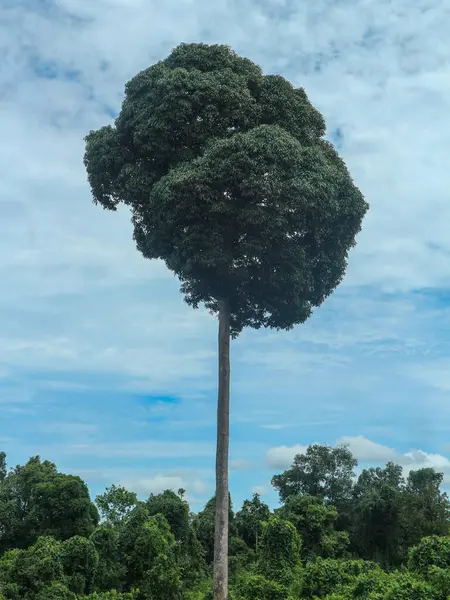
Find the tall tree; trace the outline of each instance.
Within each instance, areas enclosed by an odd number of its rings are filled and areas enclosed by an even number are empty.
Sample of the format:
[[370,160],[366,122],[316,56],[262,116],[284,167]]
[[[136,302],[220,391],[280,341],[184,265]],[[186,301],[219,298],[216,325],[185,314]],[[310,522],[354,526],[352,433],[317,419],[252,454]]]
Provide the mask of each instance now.
[[268,521],[264,523],[262,539],[258,552],[258,561],[256,569],[258,571],[266,577],[284,584],[292,583],[293,576],[299,569],[300,565],[299,561],[301,549],[301,539],[295,528],[291,523],[276,516],[272,516]]
[[[374,468],[364,469],[359,476],[353,491],[353,509],[351,533],[351,542],[358,555],[366,559],[374,559],[385,567],[398,566],[405,558],[406,549],[404,541],[401,519],[402,512],[404,481],[402,474],[402,467],[389,461],[385,468]],[[409,518],[414,516],[409,514]]]
[[183,500],[172,490],[167,490],[157,495],[151,494],[146,502],[147,509],[150,515],[162,514],[166,518],[177,541],[186,541],[188,537],[190,528],[189,519],[189,506],[187,502]]
[[0,484],[6,478],[7,472],[6,453],[2,451],[1,453],[0,451]]
[[271,515],[269,507],[266,503],[262,502],[259,494],[255,493],[251,500],[246,499],[240,511],[236,513],[235,522],[237,533],[245,542],[251,548],[256,550],[263,531],[263,522],[268,521]]
[[348,532],[336,531],[334,527],[338,517],[337,509],[329,504],[324,504],[323,498],[301,494],[289,496],[283,506],[275,511],[276,515],[291,522],[295,526],[301,537],[302,543],[302,558],[307,561],[320,556],[326,558],[337,558],[344,555],[349,544]]
[[41,461],[40,456],[30,458],[25,465],[16,467],[8,472],[4,480],[0,482],[0,553],[11,548],[26,548],[35,542],[39,536],[53,536],[59,540],[65,540],[77,534],[87,536],[91,534],[100,519],[95,505],[91,502],[87,486],[79,477],[58,472],[55,464],[49,461]]
[[281,474],[272,477],[272,485],[278,490],[282,503],[291,495],[304,494],[321,498],[339,509],[347,504],[351,496],[353,484],[354,470],[358,463],[350,451],[345,445],[340,445],[333,448],[325,445],[313,444],[308,447],[305,453],[296,455],[290,468]]
[[441,491],[440,487],[443,481],[443,474],[437,472],[431,468],[424,468],[409,472],[405,486],[402,511],[403,515],[403,525],[405,532],[405,539],[408,546],[412,546],[419,543],[422,538],[435,535],[446,536],[450,534],[450,504],[447,494]]
[[368,206],[331,144],[323,139],[326,128],[321,114],[311,106],[303,89],[296,89],[281,76],[264,76],[258,66],[222,45],[181,44],[165,59],[136,75],[126,86],[123,107],[114,124],[91,132],[86,139],[85,163],[94,201],[113,211],[121,202],[131,207],[135,243],[146,259],[161,258],[178,277],[187,303],[196,308],[201,302],[219,317],[219,373],[217,423],[214,599],[225,600],[228,592],[228,461],[229,435],[230,337],[237,337],[244,327],[287,329],[304,322],[344,278],[348,255]]
[[122,486],[113,485],[107,488],[103,494],[96,496],[95,501],[103,519],[112,524],[119,524],[131,510],[136,506],[138,502],[136,494],[127,490]]

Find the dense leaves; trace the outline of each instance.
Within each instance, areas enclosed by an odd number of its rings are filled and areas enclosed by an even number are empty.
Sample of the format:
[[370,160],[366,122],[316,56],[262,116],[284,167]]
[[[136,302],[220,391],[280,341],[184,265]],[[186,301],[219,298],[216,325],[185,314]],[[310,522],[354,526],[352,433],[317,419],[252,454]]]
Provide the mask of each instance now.
[[245,500],[241,510],[236,514],[235,521],[235,525],[237,533],[245,542],[247,546],[255,550],[257,549],[263,530],[263,523],[269,520],[270,516],[270,510],[268,505],[263,502],[258,494],[254,494],[252,500]]
[[245,326],[287,329],[306,320],[315,306],[319,306],[341,281],[346,268],[348,252],[354,244],[368,206],[331,144],[324,140],[325,126],[322,116],[310,103],[303,89],[294,87],[281,76],[263,75],[259,67],[224,45],[181,44],[164,60],[141,72],[128,82],[121,111],[114,124],[91,132],[86,139],[85,163],[94,201],[113,211],[121,201],[131,207],[136,245],[146,258],[161,258],[179,277],[186,300],[195,307],[201,302],[215,312],[222,297],[230,302],[232,331],[236,336]]
[[189,518],[189,506],[187,502],[182,500],[176,493],[171,490],[167,490],[160,494],[156,495],[152,494],[148,499],[146,504],[149,515],[153,515],[160,514],[164,516],[169,524],[172,532],[176,540],[185,542],[188,538],[190,529]]
[[[357,466],[349,449],[314,445],[294,459],[292,468],[273,480],[278,483],[283,476],[287,493],[280,507],[272,511],[256,493],[234,515],[230,505],[230,600],[447,600],[450,596],[450,547],[448,498],[441,490],[442,476],[429,468],[410,471],[405,479],[401,466],[392,463],[362,470],[356,479],[348,476]],[[28,547],[16,520],[4,521],[3,539],[16,541],[0,553],[0,600],[210,600],[215,498],[211,499],[197,515],[192,515],[182,494],[167,490],[142,501],[132,492],[118,486],[112,486],[96,498],[103,518],[101,524],[92,519],[84,535],[66,535],[80,514],[74,511],[74,498],[53,492],[58,502],[58,536],[47,535],[49,515],[41,494],[35,492],[56,481],[77,481],[82,515],[95,515],[84,483],[78,478],[58,472],[54,464],[33,457],[26,465],[6,471],[0,485],[0,497],[23,509],[22,518],[35,525]],[[331,502],[332,497],[346,507],[349,527],[338,529],[338,510]],[[86,522],[84,517],[77,522],[83,527]]]
[[127,515],[129,511],[137,505],[137,498],[135,493],[127,490],[121,486],[111,485],[113,486],[107,488],[103,494],[97,496],[95,500],[97,506],[103,519],[113,524],[117,524],[119,522]]
[[316,556],[327,557],[339,557],[344,556],[349,545],[349,536],[347,532],[334,530],[338,515],[337,510],[333,505],[325,504],[323,498],[309,495],[296,494],[288,497],[282,507],[276,511],[277,515],[290,521],[296,528],[300,535],[302,542],[302,557],[306,560]]
[[67,539],[75,535],[90,536],[99,520],[97,508],[90,500],[87,486],[79,477],[59,473],[54,464],[48,461],[41,461],[40,456],[30,458],[26,465],[17,467],[6,474],[5,457],[0,462],[0,473],[3,468],[3,474],[0,478],[0,552],[12,548],[26,548],[34,543],[39,536],[51,536],[61,540]]
[[357,464],[349,449],[344,446],[331,447],[314,444],[308,447],[305,453],[296,455],[290,469],[279,475],[273,477],[272,484],[279,492],[281,501],[285,501],[290,495],[301,493],[322,498],[331,504],[338,505],[347,501],[351,495],[353,484],[354,470]]

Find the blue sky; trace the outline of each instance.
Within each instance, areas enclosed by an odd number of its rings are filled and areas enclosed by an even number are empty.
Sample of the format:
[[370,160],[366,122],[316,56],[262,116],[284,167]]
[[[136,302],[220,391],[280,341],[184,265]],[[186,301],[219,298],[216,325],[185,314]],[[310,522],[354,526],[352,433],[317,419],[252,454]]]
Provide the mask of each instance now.
[[108,213],[92,205],[83,165],[84,135],[107,122],[119,111],[125,82],[138,71],[162,58],[180,42],[226,43],[261,65],[266,73],[280,73],[304,89],[326,119],[328,131],[371,206],[342,286],[304,325],[288,333],[245,331],[232,346],[231,489],[236,505],[257,490],[274,506],[277,496],[270,488],[270,477],[288,467],[295,453],[311,443],[348,442],[362,466],[396,460],[407,470],[431,465],[442,471],[450,484],[450,205],[449,201],[450,77],[446,0],[317,0],[311,3],[276,0],[167,0],[163,4],[152,0],[0,0],[2,67],[0,74],[0,172],[0,443],[12,466],[35,454],[56,462],[60,469],[82,475],[94,495],[113,483],[125,485],[143,496],[170,487],[184,487],[195,511],[214,493],[217,322],[204,310],[194,311],[184,304],[175,279],[161,263],[145,261],[135,250],[128,211]]

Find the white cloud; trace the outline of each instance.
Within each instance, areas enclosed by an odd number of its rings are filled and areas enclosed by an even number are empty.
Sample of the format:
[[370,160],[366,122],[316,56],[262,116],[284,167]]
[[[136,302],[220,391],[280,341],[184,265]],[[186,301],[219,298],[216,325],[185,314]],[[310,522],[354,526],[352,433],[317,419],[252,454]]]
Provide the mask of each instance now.
[[251,489],[252,494],[257,494],[261,496],[266,495],[268,492],[267,488],[264,486],[253,486]]
[[286,446],[280,446],[269,449],[266,456],[266,461],[269,467],[273,468],[286,469],[290,467],[295,456],[295,455],[304,453],[308,447],[304,445],[296,444],[290,447]]
[[[300,440],[335,439],[345,431],[366,431],[392,422],[411,447],[428,448],[422,458],[399,457],[406,464],[441,460],[436,452],[445,440],[449,382],[448,348],[443,337],[450,323],[445,297],[437,301],[432,291],[449,286],[450,220],[449,188],[450,86],[446,0],[317,1],[308,3],[207,1],[149,3],[144,0],[66,0],[38,3],[19,1],[0,5],[2,128],[0,200],[0,401],[13,431],[20,431],[26,416],[33,448],[52,452],[51,432],[40,431],[32,424],[53,414],[48,405],[72,408],[79,400],[104,389],[123,396],[114,403],[92,401],[92,413],[101,434],[120,411],[120,427],[130,435],[126,419],[139,420],[142,415],[125,414],[132,394],[166,394],[179,396],[183,406],[146,422],[149,437],[166,420],[166,436],[161,457],[184,451],[194,459],[214,455],[213,444],[200,450],[182,446],[170,451],[170,434],[177,440],[199,428],[214,431],[216,374],[216,322],[204,311],[193,311],[182,303],[177,283],[161,263],[143,260],[135,250],[128,211],[108,213],[92,205],[82,161],[85,133],[110,121],[112,113],[119,111],[125,82],[138,71],[164,57],[180,41],[225,42],[261,65],[266,72],[279,72],[303,87],[325,117],[330,134],[339,128],[342,134],[340,151],[371,206],[345,279],[338,292],[303,326],[287,333],[245,332],[233,347],[232,421],[243,439],[274,447],[268,463],[287,468],[296,451],[291,428]],[[97,446],[100,457],[158,458],[158,445],[120,442]],[[393,451],[357,436],[350,439],[361,456],[386,457]],[[68,450],[86,458],[91,450],[80,447]],[[18,441],[10,450],[19,454],[23,448]],[[42,77],[45,67],[59,76]],[[421,427],[428,422],[431,438]],[[50,420],[64,422],[64,414]]]
[[348,445],[350,450],[358,461],[384,462],[395,461],[399,454],[394,450],[384,445],[372,441],[361,435],[356,436],[342,436],[337,442],[337,444],[344,444]]
[[[450,459],[446,456],[436,453],[430,453],[423,450],[410,450],[403,453],[385,445],[373,441],[362,435],[356,436],[342,436],[337,440],[335,445],[346,444],[356,459],[362,464],[359,469],[372,465],[377,466],[382,466],[391,461],[402,466],[405,477],[410,471],[429,467],[444,474],[444,480],[446,484],[450,484]],[[298,444],[290,447],[284,446],[271,448],[267,451],[266,458],[268,465],[274,468],[287,469],[291,466],[294,456],[305,452],[308,447]]]
[[249,469],[252,465],[251,461],[242,458],[238,458],[236,459],[231,459],[229,465],[232,470],[244,470]]
[[412,450],[403,454],[400,458],[399,462],[403,465],[405,474],[412,470],[416,470],[422,468],[432,468],[444,474],[444,480],[446,484],[450,484],[450,462],[449,458],[440,454],[423,452],[423,450]]
[[140,496],[148,496],[150,493],[157,494],[169,489],[176,492],[181,488],[186,491],[186,499],[190,502],[199,495],[203,495],[208,490],[208,486],[199,478],[193,477],[165,474],[160,473],[152,477],[135,479],[130,480],[122,479],[119,484],[130,490],[135,492]]
[[438,357],[436,358],[420,363],[422,364],[408,365],[405,369],[406,373],[411,377],[428,386],[437,390],[447,393],[450,391],[450,358],[446,357]]
[[[406,290],[446,282],[448,239],[445,224],[450,216],[446,195],[446,149],[440,145],[447,122],[448,94],[441,93],[448,80],[448,64],[443,60],[446,36],[442,18],[443,2],[396,5],[408,7],[409,18],[406,23],[401,11],[386,0],[374,8],[367,4],[321,2],[287,9],[275,3],[231,5],[224,0],[213,4],[200,0],[185,6],[170,1],[157,9],[139,0],[128,6],[110,1],[94,4],[66,1],[48,13],[23,3],[2,11],[2,36],[8,49],[0,83],[6,95],[2,127],[8,142],[0,157],[4,169],[3,224],[2,281],[9,281],[3,302],[17,310],[17,300],[28,308],[33,298],[52,298],[64,292],[88,292],[92,299],[101,287],[128,286],[134,281],[157,282],[168,275],[160,263],[142,261],[134,249],[127,210],[111,215],[91,206],[82,163],[84,133],[108,120],[102,112],[106,106],[118,110],[125,81],[134,73],[168,53],[180,40],[200,39],[228,42],[263,65],[266,70],[280,70],[306,88],[333,128],[340,127],[343,134],[342,151],[372,207],[350,266],[347,285],[375,284],[387,289]],[[82,322],[93,308],[92,303],[76,313],[81,336],[65,321],[62,335],[6,334],[2,361],[23,366],[59,364],[64,368],[121,369],[133,376],[156,364],[149,377],[174,378],[169,365],[182,360],[171,352],[153,353],[134,339],[127,353],[120,341],[123,327],[107,346],[101,333],[110,322],[127,324],[139,308],[139,322],[151,329],[169,330],[169,312],[159,302],[157,311],[137,306],[133,297],[126,298],[127,314],[119,308],[114,289],[109,306],[101,305],[102,317],[88,332]],[[244,359],[289,370],[308,359],[308,352],[258,356],[250,348]],[[183,320],[198,332],[199,354],[184,364],[186,373],[204,361],[200,332],[213,330],[186,308],[172,319],[179,326]],[[381,323],[368,322],[353,319],[353,330],[329,335],[338,345],[345,335],[352,344],[358,335],[371,342]],[[35,70],[49,64],[61,77],[52,79],[39,77]],[[325,363],[342,360],[337,354],[322,357]],[[304,339],[318,339],[322,332],[317,328]],[[430,162],[430,149],[439,148]],[[120,22],[121,39],[114,34]],[[64,74],[70,69],[76,74],[70,78]],[[386,318],[381,331],[390,329]],[[411,28],[413,22],[421,22],[423,26]],[[429,124],[439,122],[439,131]],[[271,38],[272,45],[260,42]]]
[[69,444],[54,446],[49,445],[43,449],[49,454],[76,456],[90,456],[98,458],[123,457],[130,457],[152,459],[158,459],[198,457],[208,457],[213,455],[215,447],[213,443],[201,442],[169,441],[150,441],[104,442],[91,442],[85,443]]

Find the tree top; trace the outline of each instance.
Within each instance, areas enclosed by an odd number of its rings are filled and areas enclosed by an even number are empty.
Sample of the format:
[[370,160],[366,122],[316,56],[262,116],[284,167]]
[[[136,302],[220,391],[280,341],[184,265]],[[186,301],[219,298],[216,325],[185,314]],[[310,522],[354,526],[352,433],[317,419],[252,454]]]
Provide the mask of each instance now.
[[179,276],[186,301],[195,307],[203,302],[211,311],[217,311],[219,299],[228,299],[231,311],[232,332],[236,336],[245,326],[287,329],[305,321],[342,280],[346,268],[348,252],[353,245],[368,206],[332,145],[324,139],[325,125],[322,116],[310,103],[303,89],[294,87],[281,76],[263,75],[260,68],[249,60],[240,57],[227,46],[199,44],[181,44],[164,60],[141,72],[127,83],[121,112],[114,124],[90,133],[86,139],[85,163],[94,201],[113,211],[120,202],[131,207],[136,245],[146,258],[160,258]]

